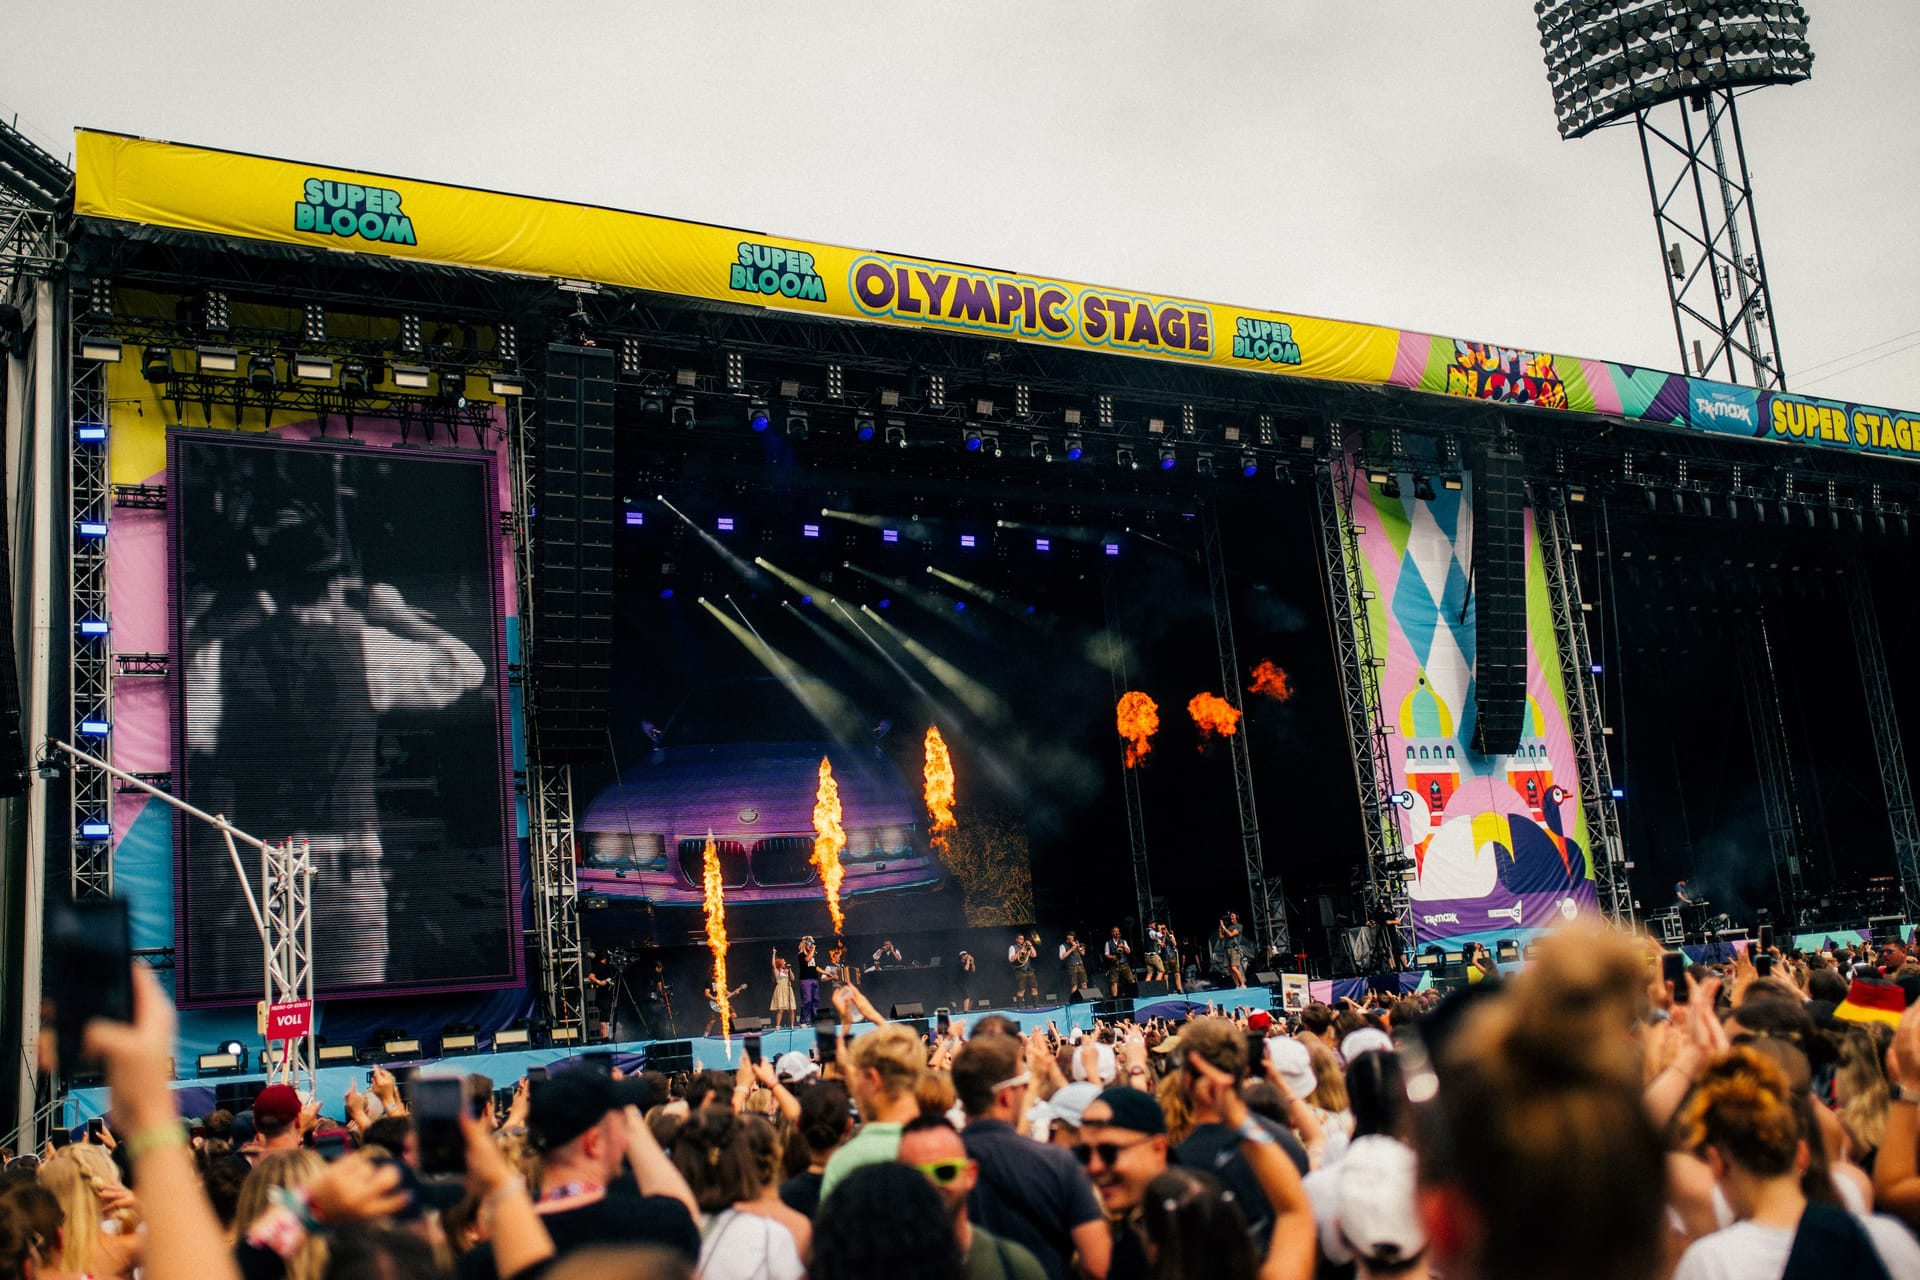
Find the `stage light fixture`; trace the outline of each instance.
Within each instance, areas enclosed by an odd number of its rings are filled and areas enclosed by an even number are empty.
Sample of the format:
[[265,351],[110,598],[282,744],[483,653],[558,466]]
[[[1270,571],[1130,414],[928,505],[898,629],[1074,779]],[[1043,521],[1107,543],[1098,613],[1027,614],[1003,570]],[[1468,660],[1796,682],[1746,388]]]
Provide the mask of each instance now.
[[856,413],[853,418],[853,438],[863,442],[873,439],[873,415],[864,413]]
[[255,391],[272,392],[279,385],[279,375],[277,363],[273,356],[265,353],[257,353],[249,357],[247,373],[248,383]]
[[85,520],[78,522],[76,527],[78,534],[83,537],[92,538],[105,538],[108,533],[108,526],[105,521],[97,520]]
[[235,349],[209,346],[203,346],[196,349],[197,366],[200,373],[229,373],[236,372],[238,368],[238,353]]
[[211,334],[223,334],[229,331],[231,324],[230,304],[228,296],[224,291],[210,290],[201,295],[199,309],[199,323],[202,331]]
[[1116,450],[1116,465],[1122,469],[1133,470],[1138,470],[1139,465],[1135,451],[1132,447],[1121,447]]
[[733,517],[727,516],[720,516],[716,518],[716,529],[720,532],[733,532],[735,529],[735,521]]
[[198,1055],[196,1059],[197,1074],[203,1077],[241,1075],[246,1071],[246,1055],[244,1049],[237,1053],[229,1053],[224,1048],[218,1052]]
[[156,384],[164,384],[172,379],[173,373],[171,349],[162,346],[155,345],[144,348],[142,361],[142,372],[147,381]]
[[327,330],[325,308],[319,304],[309,303],[303,309],[302,340],[309,345],[320,345],[327,341]]
[[119,363],[122,358],[122,344],[114,339],[102,337],[82,337],[80,341],[80,357],[84,360],[100,363]]
[[1393,473],[1383,468],[1374,467],[1368,469],[1367,476],[1369,482],[1377,486],[1383,486],[1393,481]]
[[316,1060],[321,1065],[331,1065],[350,1064],[356,1061],[358,1054],[357,1046],[350,1044],[330,1044],[322,1042],[316,1045]]
[[1259,473],[1259,463],[1257,457],[1250,452],[1243,452],[1239,457],[1240,472],[1244,478],[1253,478]]
[[462,370],[444,370],[439,374],[438,387],[439,399],[455,408],[465,408],[467,404],[465,389],[466,375]]
[[1402,495],[1402,490],[1396,478],[1389,478],[1380,488],[1381,495],[1388,499],[1399,499]]
[[[1196,475],[1209,478],[1216,476],[1215,462],[1211,453],[1203,452],[1196,455],[1195,462]],[[1163,467],[1165,462],[1163,458]]]
[[684,389],[693,389],[697,387],[698,375],[696,370],[688,368],[680,368],[675,371],[674,380],[674,386]]
[[414,1037],[404,1037],[384,1040],[380,1046],[381,1056],[388,1060],[416,1058],[421,1057],[422,1047],[421,1041]]
[[348,360],[342,366],[339,385],[342,393],[351,397],[363,396],[370,393],[374,380],[367,364],[362,361]]
[[1051,539],[1042,537],[1035,539],[1035,551],[1039,553],[1049,553],[1051,549]]
[[113,290],[110,278],[96,275],[90,282],[88,300],[88,313],[97,316],[110,316],[113,309]]
[[747,417],[750,428],[756,432],[765,432],[770,426],[770,417],[767,404],[764,399],[756,397],[749,401]]
[[981,432],[970,430],[964,434],[963,446],[966,452],[980,452],[985,444]]
[[898,529],[888,528],[882,530],[883,543],[898,543],[900,540],[900,535]]
[[629,509],[624,512],[624,524],[628,527],[643,527],[645,522],[643,511]]
[[1084,456],[1084,443],[1082,437],[1078,435],[1068,435],[1065,440],[1065,457],[1070,462],[1079,462]]
[[107,429],[104,424],[83,422],[77,425],[75,431],[75,440],[84,443],[97,443],[104,442],[107,437]]
[[421,318],[416,314],[403,314],[400,321],[399,340],[399,349],[402,353],[417,355],[423,351],[424,345]]
[[1163,447],[1158,452],[1158,464],[1160,469],[1164,471],[1170,471],[1177,465],[1177,455],[1172,447]]
[[489,390],[491,394],[502,399],[516,398],[526,395],[527,383],[525,379],[516,375],[492,374],[489,378]]
[[905,448],[908,443],[906,431],[903,425],[890,425],[886,428],[884,440],[887,445]]
[[333,361],[328,357],[295,354],[291,360],[293,375],[296,380],[311,382],[326,382],[332,379],[334,371]]
[[458,1053],[472,1053],[478,1050],[477,1025],[470,1023],[452,1023],[443,1028],[439,1048],[440,1056],[446,1056]]
[[619,342],[618,352],[620,374],[635,378],[642,373],[641,349],[637,340],[630,338],[622,338]]
[[1104,544],[1104,555],[1111,557],[1118,557],[1121,552],[1120,544],[1116,542],[1108,542]]
[[[1458,474],[1448,474],[1442,478],[1442,488],[1448,491],[1457,492],[1464,490],[1464,477]],[[1569,500],[1576,500],[1571,497],[1569,493]]]
[[804,442],[810,435],[810,416],[808,411],[797,406],[791,406],[788,411],[786,421],[786,434],[791,439]]
[[513,1026],[498,1031],[493,1035],[492,1046],[495,1050],[513,1048],[528,1048],[531,1042],[531,1030],[519,1019]]
[[1517,962],[1520,958],[1520,948],[1514,940],[1508,939],[1499,939],[1496,944],[1496,960],[1501,963],[1510,963]]
[[1035,436],[1030,442],[1030,458],[1050,463],[1053,459],[1053,454],[1050,444],[1044,436]]
[[391,378],[394,385],[399,389],[423,391],[427,390],[432,382],[432,371],[425,366],[396,364],[391,367]]
[[103,738],[108,736],[110,732],[110,726],[107,721],[96,719],[83,719],[77,724],[77,729],[81,736],[97,738]]
[[98,821],[83,821],[79,828],[79,834],[83,839],[98,840],[110,839],[112,832],[112,828],[110,823]]
[[80,634],[86,636],[104,636],[109,634],[109,624],[106,620],[89,618],[79,620],[78,629]]
[[1436,500],[1437,496],[1430,477],[1415,474],[1414,481],[1414,495],[1417,500],[1430,502]]
[[821,537],[821,529],[819,525],[810,523],[808,524],[803,524],[802,533],[803,538],[813,539],[817,539]]
[[692,431],[696,425],[696,417],[693,402],[685,399],[677,399],[672,402],[671,413],[671,421],[674,426]]
[[[959,537],[959,544],[962,549],[975,549],[977,546],[977,536],[973,534],[961,534]],[[931,565],[928,570],[931,571]]]

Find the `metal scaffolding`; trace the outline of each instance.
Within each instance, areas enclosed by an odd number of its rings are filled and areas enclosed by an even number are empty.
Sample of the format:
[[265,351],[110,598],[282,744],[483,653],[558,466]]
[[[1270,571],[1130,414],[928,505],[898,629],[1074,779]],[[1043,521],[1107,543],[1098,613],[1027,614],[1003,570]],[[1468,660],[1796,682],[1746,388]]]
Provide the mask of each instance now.
[[[1369,610],[1373,595],[1364,585],[1359,537],[1365,531],[1355,523],[1353,506],[1356,478],[1349,447],[1338,424],[1329,424],[1332,438],[1329,459],[1315,469],[1324,585],[1340,677],[1342,704],[1362,816],[1369,918],[1379,921],[1396,920],[1400,955],[1413,954],[1413,928],[1407,886],[1412,864],[1404,853],[1379,673],[1386,662],[1374,647]],[[1393,966],[1392,948],[1373,946],[1368,953],[1369,967],[1378,970]]]
[[[1157,917],[1152,894],[1148,850],[1137,770],[1126,763],[1126,749],[1123,744],[1121,751],[1123,794],[1138,915],[1137,923],[1141,929]],[[1103,579],[1102,594],[1110,676],[1116,707],[1129,686],[1125,642],[1119,630],[1111,572]]]
[[1635,117],[1662,252],[1667,256],[1666,278],[1683,367],[1696,375],[1782,391],[1785,381],[1735,102],[1736,88],[1701,89],[1687,98],[1637,110]]
[[263,965],[269,1007],[300,1001],[308,1002],[307,1035],[284,1041],[283,1057],[268,1069],[271,1077],[283,1079],[311,1097],[315,1092],[314,983],[311,900],[314,870],[308,841],[303,838],[261,846],[262,923]]
[[[1251,902],[1250,920],[1260,947],[1257,958],[1264,965],[1272,954],[1291,955],[1292,947],[1280,877],[1268,874],[1263,855],[1247,739],[1250,735],[1244,728],[1227,736],[1233,770],[1241,840]],[[1244,712],[1240,668],[1233,634],[1229,588],[1216,502],[1210,499],[1201,506],[1202,558],[1207,569],[1223,696],[1241,716]]]
[[1774,872],[1780,921],[1793,922],[1804,891],[1798,798],[1788,750],[1765,611],[1760,609],[1752,634],[1740,645],[1741,677],[1758,774],[1760,797]]
[[1602,709],[1587,628],[1588,607],[1582,597],[1574,539],[1564,491],[1555,488],[1543,494],[1536,491],[1533,504],[1541,525],[1543,560],[1566,699],[1572,742],[1579,773],[1579,799],[1585,819],[1590,861],[1601,911],[1616,926],[1631,928],[1635,920],[1634,903],[1623,846],[1604,731]]
[[1890,824],[1903,908],[1903,919],[1911,922],[1920,917],[1920,831],[1879,628],[1865,569],[1860,565],[1847,574],[1847,593],[1859,664],[1874,738],[1875,754]]
[[[107,534],[111,500],[107,453],[108,417],[107,364],[83,358],[80,347],[88,306],[76,295],[69,309],[67,360],[70,368],[69,419],[64,441],[68,462],[69,536],[69,736],[91,745],[93,755],[112,763],[112,666],[107,625],[109,618]],[[75,901],[113,897],[113,783],[106,771],[77,758],[72,761],[68,834],[70,842],[70,891]]]
[[584,978],[570,765],[542,763],[538,715],[538,674],[530,662],[536,623],[534,513],[536,500],[539,415],[532,396],[521,396],[511,406],[509,442],[512,486],[512,514],[520,629],[521,680],[526,794],[535,935],[538,947],[543,1014],[555,1040],[585,1041]]

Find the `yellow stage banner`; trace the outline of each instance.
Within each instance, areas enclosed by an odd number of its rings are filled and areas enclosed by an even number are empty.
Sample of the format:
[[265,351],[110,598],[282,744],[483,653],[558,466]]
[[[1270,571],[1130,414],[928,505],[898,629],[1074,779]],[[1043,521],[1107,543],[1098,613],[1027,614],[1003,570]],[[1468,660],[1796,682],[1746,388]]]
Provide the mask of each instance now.
[[828,317],[993,335],[1021,341],[1348,382],[1383,384],[1393,375],[1400,334],[1396,329],[1246,309],[812,243],[653,216],[81,130],[77,144],[76,214],[219,235],[402,258],[490,271],[578,280]]

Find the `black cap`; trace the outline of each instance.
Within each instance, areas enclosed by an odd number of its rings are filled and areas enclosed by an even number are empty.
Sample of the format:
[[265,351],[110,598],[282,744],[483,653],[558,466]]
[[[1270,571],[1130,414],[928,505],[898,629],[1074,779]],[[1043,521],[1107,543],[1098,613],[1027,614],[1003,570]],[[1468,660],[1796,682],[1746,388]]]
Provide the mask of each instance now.
[[1113,1117],[1105,1122],[1108,1126],[1151,1136],[1164,1135],[1168,1132],[1164,1111],[1153,1094],[1127,1086],[1113,1086],[1102,1091],[1094,1101],[1106,1103]]
[[529,1128],[543,1150],[551,1151],[572,1141],[601,1121],[609,1112],[630,1105],[645,1108],[654,1101],[652,1084],[640,1077],[615,1080],[600,1072],[577,1067],[550,1075],[544,1082],[533,1081],[529,1102]]

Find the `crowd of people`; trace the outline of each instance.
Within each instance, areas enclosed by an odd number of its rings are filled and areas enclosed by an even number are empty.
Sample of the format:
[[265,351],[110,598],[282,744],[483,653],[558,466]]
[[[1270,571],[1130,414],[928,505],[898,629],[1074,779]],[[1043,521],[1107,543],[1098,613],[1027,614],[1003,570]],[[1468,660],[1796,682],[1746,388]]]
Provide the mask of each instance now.
[[107,1072],[112,1118],[66,1148],[15,1158],[0,1179],[0,1280],[136,1277],[146,1280],[507,1280],[514,1277],[842,1278],[899,1275],[999,1280],[1404,1278],[1920,1277],[1920,962],[1899,949],[1750,957],[1669,976],[1657,949],[1622,935],[1574,929],[1546,938],[1525,970],[1455,991],[1309,1005],[1294,1018],[1261,1011],[1059,1028],[989,1014],[930,1035],[883,1017],[855,986],[832,993],[841,1028],[830,1050],[683,1074],[626,1076],[586,1060],[517,1086],[502,1113],[479,1091],[450,1145],[415,1114],[407,1088],[383,1070],[333,1108],[272,1083],[246,1112],[181,1119],[169,1084],[174,1012],[152,975],[139,971],[134,1022],[92,1024],[85,1042]]

